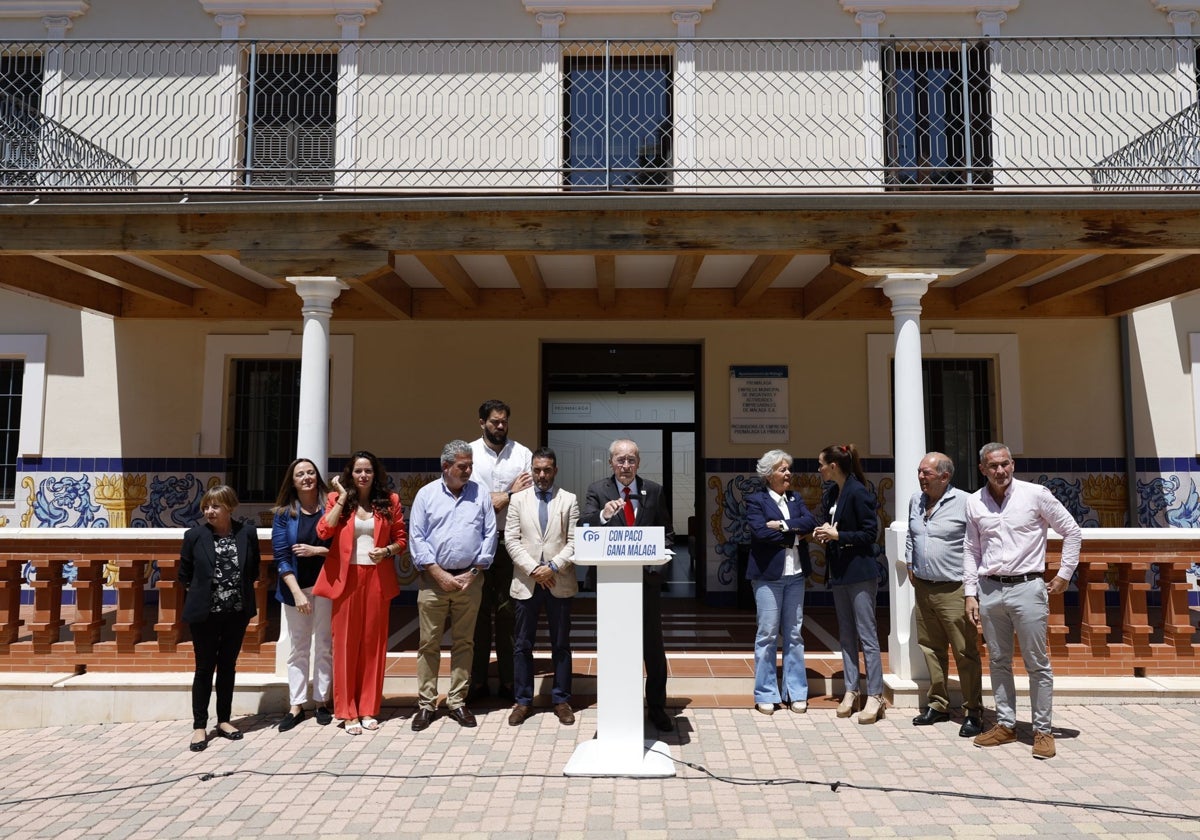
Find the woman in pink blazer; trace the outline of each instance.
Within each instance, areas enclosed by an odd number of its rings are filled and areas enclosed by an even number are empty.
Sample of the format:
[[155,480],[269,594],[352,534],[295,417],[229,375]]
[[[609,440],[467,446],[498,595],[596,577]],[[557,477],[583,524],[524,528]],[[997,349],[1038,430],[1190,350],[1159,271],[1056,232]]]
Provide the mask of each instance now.
[[390,601],[400,592],[393,558],[403,552],[408,542],[399,497],[388,490],[386,471],[371,452],[359,451],[352,456],[340,477],[333,477],[325,515],[317,524],[318,537],[332,541],[313,594],[332,599],[334,716],[342,720],[347,733],[354,735],[380,728],[377,718],[381,706],[389,622]]

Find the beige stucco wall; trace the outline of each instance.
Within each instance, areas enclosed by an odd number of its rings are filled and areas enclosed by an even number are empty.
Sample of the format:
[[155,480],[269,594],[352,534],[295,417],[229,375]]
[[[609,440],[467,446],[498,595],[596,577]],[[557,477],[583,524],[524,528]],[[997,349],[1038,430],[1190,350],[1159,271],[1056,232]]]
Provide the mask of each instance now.
[[1195,412],[1193,406],[1193,386],[1190,365],[1189,333],[1200,332],[1200,297],[1193,296],[1187,298],[1146,308],[1132,314],[1130,321],[1130,337],[1133,378],[1133,406],[1135,426],[1135,447],[1140,457],[1165,456],[1179,457],[1196,454]]
[[[477,436],[476,407],[493,396],[513,405],[512,436],[521,441],[536,443],[539,414],[541,341],[677,341],[703,344],[704,456],[756,458],[762,445],[729,443],[729,365],[788,364],[791,439],[784,445],[798,457],[813,457],[817,449],[833,442],[854,442],[868,453],[867,334],[890,332],[890,323],[759,321],[747,323],[553,322],[467,323],[336,322],[333,332],[354,334],[354,374],[351,446],[374,449],[393,457],[434,457],[449,438]],[[111,321],[0,291],[0,333],[49,333],[45,456],[191,457],[201,422],[205,336],[211,333],[265,335],[268,329],[300,330],[300,324],[178,321]],[[1123,455],[1118,334],[1114,320],[932,324],[924,326],[993,334],[1015,332],[1019,335],[1025,454],[1033,456],[1091,457]],[[1190,384],[1178,361],[1187,339],[1172,330],[1164,340],[1142,335],[1139,346],[1156,373],[1148,381],[1148,398],[1181,405],[1187,417],[1163,429],[1157,418],[1149,440],[1138,445],[1176,455],[1190,450]],[[1174,377],[1160,357],[1174,355]],[[1193,322],[1200,328],[1200,305],[1193,305]]]

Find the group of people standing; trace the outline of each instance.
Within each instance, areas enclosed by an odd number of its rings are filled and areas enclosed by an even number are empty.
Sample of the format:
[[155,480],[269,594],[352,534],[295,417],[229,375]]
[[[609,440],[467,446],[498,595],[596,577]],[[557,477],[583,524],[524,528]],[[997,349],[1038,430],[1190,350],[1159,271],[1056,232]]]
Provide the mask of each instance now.
[[[487,695],[491,647],[497,651],[498,693],[513,703],[508,723],[518,726],[533,713],[533,647],[540,613],[547,614],[554,674],[552,711],[564,726],[575,722],[571,701],[571,602],[579,587],[573,558],[575,525],[664,525],[672,542],[669,511],[661,485],[636,476],[640,458],[635,442],[618,439],[609,449],[613,476],[590,485],[582,513],[576,495],[557,485],[557,458],[549,447],[532,451],[508,437],[509,406],[491,399],[479,407],[480,439],[450,441],[440,454],[441,477],[417,491],[406,523],[398,496],[389,490],[386,471],[374,453],[359,451],[327,486],[315,462],[299,457],[287,469],[274,508],[272,544],[290,646],[287,670],[290,707],[277,728],[286,733],[306,719],[310,693],[319,726],[339,720],[351,736],[378,729],[386,658],[390,602],[401,591],[392,558],[409,549],[419,588],[418,706],[410,727],[424,731],[438,716],[438,678],[443,634],[450,624],[450,679],[444,702],[448,716],[466,728],[477,724],[467,702]],[[185,590],[184,620],[191,626],[195,653],[192,752],[206,749],[208,710],[216,672],[218,736],[237,740],[243,736],[230,722],[236,661],[248,622],[255,613],[253,590],[260,563],[255,527],[231,517],[239,501],[231,487],[210,488],[201,501],[206,521],[185,533],[179,579]],[[644,642],[649,720],[662,731],[674,728],[665,708],[667,669],[661,624],[659,568],[646,569]]]
[[[1015,684],[1012,667],[1015,635],[1029,676],[1033,723],[1033,758],[1046,759],[1056,755],[1052,726],[1053,675],[1047,648],[1049,596],[1066,590],[1079,560],[1080,526],[1046,487],[1013,478],[1014,463],[1007,445],[991,442],[980,450],[979,468],[987,483],[977,493],[967,494],[953,486],[954,463],[942,452],[927,453],[918,466],[919,491],[910,499],[905,557],[909,582],[914,588],[918,642],[929,668],[930,684],[926,707],[911,722],[918,727],[949,721],[948,648],[955,658],[965,713],[958,734],[980,747],[993,747],[1015,742]],[[770,715],[781,706],[799,714],[806,712],[808,691],[802,634],[804,594],[811,568],[805,537],[824,545],[842,652],[845,692],[837,709],[838,717],[851,717],[859,706],[858,723],[874,724],[886,711],[875,608],[879,576],[878,519],[854,446],[829,446],[818,454],[818,470],[825,483],[820,516],[810,512],[791,487],[791,456],[779,449],[766,452],[756,466],[765,487],[745,498],[751,541],[747,578],[753,583],[758,619],[755,648],[755,710]],[[983,730],[982,667],[978,647],[978,632],[986,638],[997,723]],[[1051,527],[1064,539],[1059,571],[1049,582],[1044,579],[1047,532]],[[779,637],[783,642],[782,690],[778,682],[776,663]],[[860,688],[859,650],[866,669],[865,696]]]
[[[419,586],[418,706],[410,728],[422,732],[438,717],[440,647],[448,621],[451,644],[447,715],[466,728],[477,725],[468,703],[490,693],[488,666],[494,638],[500,695],[512,701],[508,724],[521,725],[533,712],[533,646],[540,613],[547,616],[553,665],[552,711],[564,726],[575,722],[571,701],[571,602],[578,589],[573,547],[576,526],[662,526],[668,547],[675,540],[663,487],[638,475],[640,456],[636,442],[619,438],[608,449],[612,475],[589,485],[582,510],[575,495],[557,485],[557,455],[546,446],[533,451],[508,438],[509,406],[491,399],[479,408],[480,439],[450,441],[441,451],[441,477],[418,490],[407,522],[381,462],[369,451],[356,452],[327,488],[315,463],[301,457],[288,466],[276,503],[271,542],[291,646],[288,663],[289,709],[278,727],[284,733],[305,720],[310,687],[318,725],[339,719],[351,736],[379,728],[391,600],[401,591],[392,559],[409,547]],[[970,496],[952,486],[954,463],[942,453],[929,452],[917,468],[921,491],[910,499],[905,559],[915,596],[918,639],[930,672],[928,703],[912,724],[926,726],[950,720],[947,648],[955,657],[966,714],[958,734],[985,748],[1015,742],[1014,634],[1030,678],[1035,758],[1056,754],[1051,725],[1053,678],[1047,651],[1048,596],[1065,590],[1079,560],[1080,526],[1045,487],[1013,479],[1014,462],[1005,444],[989,443],[979,452],[984,488]],[[791,455],[770,449],[756,463],[763,488],[744,497],[751,540],[747,572],[756,602],[754,710],[807,712],[808,689],[802,632],[805,589],[812,571],[807,542],[823,544],[841,646],[845,687],[836,715],[873,725],[886,711],[876,611],[880,571],[879,520],[854,445],[832,445],[817,454],[824,490],[818,515],[792,489]],[[252,588],[261,565],[255,528],[231,517],[238,500],[231,487],[215,486],[200,501],[205,522],[185,533],[179,571],[195,652],[192,751],[206,749],[208,708],[216,672],[217,736],[237,740],[243,736],[230,722],[236,658],[255,605]],[[666,707],[667,666],[661,619],[661,567],[650,565],[644,571],[642,615],[647,717],[660,732],[674,728]],[[984,732],[979,632],[987,639],[997,723]],[[1051,526],[1064,538],[1059,573],[1045,583],[1046,532]],[[782,688],[777,671],[779,639],[783,646]]]

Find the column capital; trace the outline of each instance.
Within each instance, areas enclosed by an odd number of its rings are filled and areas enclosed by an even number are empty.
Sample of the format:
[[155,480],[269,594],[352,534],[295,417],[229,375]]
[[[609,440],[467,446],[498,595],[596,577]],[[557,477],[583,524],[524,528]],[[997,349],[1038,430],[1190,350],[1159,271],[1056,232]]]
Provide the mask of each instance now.
[[702,18],[702,14],[697,11],[681,11],[672,13],[671,18],[672,22],[677,25],[677,35],[681,38],[694,38],[696,27],[700,22]]
[[879,37],[879,28],[886,18],[886,13],[882,11],[860,11],[855,14],[855,22],[859,24],[862,31],[861,33],[864,38],[875,38]]
[[1167,20],[1173,26],[1175,34],[1179,36],[1191,36],[1193,26],[1200,17],[1200,13],[1194,10],[1172,10],[1167,15]]
[[62,15],[55,16],[46,16],[41,19],[43,26],[47,29],[48,33],[51,38],[60,39],[64,38],[67,31],[73,27],[73,21],[70,16]]
[[302,312],[306,314],[319,314],[332,315],[332,305],[342,291],[350,288],[347,284],[335,277],[327,276],[315,276],[313,277],[288,277],[286,281],[293,285],[303,301]]
[[341,38],[344,40],[356,40],[359,38],[360,30],[365,24],[367,18],[362,14],[337,14],[334,19],[335,24],[341,28]]
[[986,37],[998,37],[1000,33],[1000,27],[1008,18],[1007,12],[999,9],[982,9],[976,16],[976,21],[980,23],[982,28],[982,34]]
[[221,29],[221,38],[227,40],[234,40],[238,37],[240,28],[245,25],[245,17],[241,14],[219,14],[214,16],[214,23]]
[[885,294],[893,303],[893,313],[900,307],[906,305],[915,305],[918,313],[920,309],[920,300],[928,289],[929,285],[937,279],[937,274],[921,272],[888,273],[880,283],[880,287]]
[[557,39],[559,36],[559,29],[565,23],[566,15],[560,11],[554,12],[540,12],[536,14],[534,18],[536,23],[541,29],[541,34],[544,39]]

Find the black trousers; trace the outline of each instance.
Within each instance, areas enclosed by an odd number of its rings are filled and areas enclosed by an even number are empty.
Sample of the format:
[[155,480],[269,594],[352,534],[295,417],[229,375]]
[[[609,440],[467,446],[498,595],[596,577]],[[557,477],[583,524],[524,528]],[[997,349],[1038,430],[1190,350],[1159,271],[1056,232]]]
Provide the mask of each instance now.
[[474,648],[471,679],[472,687],[480,686],[487,687],[490,656],[494,644],[497,661],[497,671],[500,686],[512,688],[514,681],[514,662],[515,604],[509,593],[513,576],[513,562],[503,543],[498,541],[492,566],[485,570],[481,601],[474,631]]
[[192,687],[193,729],[206,729],[209,704],[213,688],[214,670],[216,675],[216,711],[218,724],[230,721],[237,658],[240,651],[249,619],[245,614],[238,613],[233,615],[211,615],[202,622],[190,623],[196,666]]
[[662,624],[661,589],[663,578],[661,574],[643,574],[643,655],[646,672],[646,683],[645,694],[647,706],[663,708],[666,704],[666,691],[668,671]]

